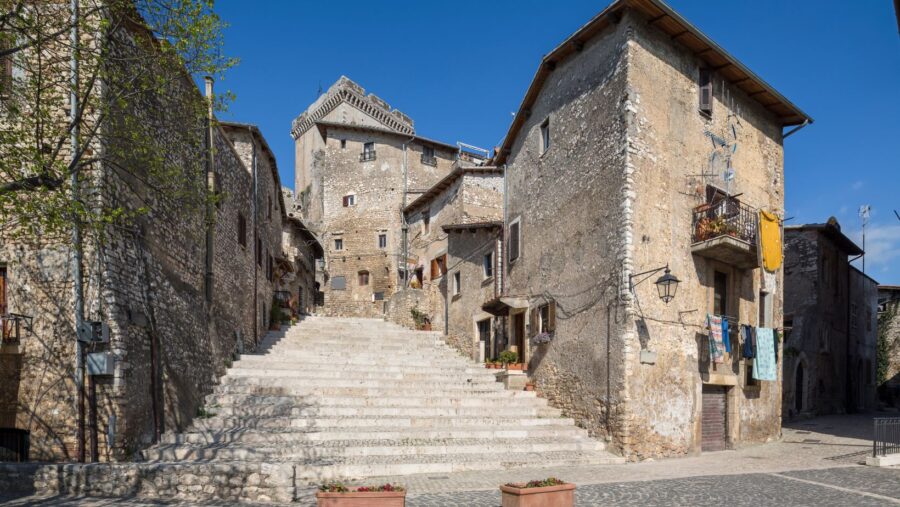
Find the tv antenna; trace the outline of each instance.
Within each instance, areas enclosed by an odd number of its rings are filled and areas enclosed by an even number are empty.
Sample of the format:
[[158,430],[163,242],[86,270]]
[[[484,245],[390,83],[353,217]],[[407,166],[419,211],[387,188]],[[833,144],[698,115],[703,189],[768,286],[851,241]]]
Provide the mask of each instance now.
[[862,247],[863,251],[862,260],[862,270],[865,275],[865,232],[866,228],[870,215],[871,207],[868,205],[861,205],[858,213],[862,223]]

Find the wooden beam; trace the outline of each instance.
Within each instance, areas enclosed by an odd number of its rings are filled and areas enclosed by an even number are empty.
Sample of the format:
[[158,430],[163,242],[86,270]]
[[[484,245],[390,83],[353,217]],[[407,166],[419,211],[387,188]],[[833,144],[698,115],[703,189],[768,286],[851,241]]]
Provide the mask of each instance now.
[[620,11],[612,11],[614,12],[609,12],[605,17],[609,22],[613,24],[617,24],[621,21],[622,15]]
[[700,56],[709,52],[710,52],[714,51],[714,48],[710,47],[708,47],[700,51],[694,53],[695,56]]
[[728,62],[724,64],[718,66],[712,67],[712,70],[717,71],[722,69],[734,65],[730,62]]
[[767,93],[767,90],[763,89],[764,90],[761,90],[754,92],[748,94],[748,97],[753,97],[760,94]]
[[549,70],[551,71],[555,70],[556,66],[556,62],[552,60],[551,60],[544,62],[545,67]]
[[671,40],[675,40],[688,33],[690,32],[687,30],[685,30],[681,32],[671,36]]
[[584,47],[584,43],[581,41],[577,39],[573,39],[571,42],[572,46],[574,47],[575,51],[580,52],[582,51]]
[[651,26],[657,22],[667,17],[667,14],[664,13],[660,15],[652,18],[647,21],[647,24]]

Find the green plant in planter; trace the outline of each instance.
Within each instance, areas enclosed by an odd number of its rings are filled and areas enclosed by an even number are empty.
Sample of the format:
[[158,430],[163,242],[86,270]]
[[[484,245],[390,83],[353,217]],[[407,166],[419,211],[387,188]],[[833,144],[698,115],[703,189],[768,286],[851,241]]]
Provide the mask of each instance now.
[[511,350],[507,350],[500,353],[499,357],[499,361],[503,364],[516,363],[518,360],[518,356],[517,352]]
[[273,298],[271,303],[269,321],[271,327],[277,326],[281,321],[282,317],[282,313],[277,299]]
[[415,323],[417,329],[421,329],[431,322],[426,313],[422,312],[417,308],[412,308],[410,311],[413,319]]

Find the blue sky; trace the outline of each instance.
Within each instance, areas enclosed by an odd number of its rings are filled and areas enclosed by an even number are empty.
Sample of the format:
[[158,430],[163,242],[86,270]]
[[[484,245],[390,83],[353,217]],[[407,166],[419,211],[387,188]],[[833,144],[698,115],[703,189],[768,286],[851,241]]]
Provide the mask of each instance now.
[[[230,26],[225,33],[227,53],[242,60],[218,86],[233,91],[238,96],[222,119],[258,124],[277,156],[283,183],[292,186],[294,155],[289,123],[342,73],[414,118],[418,134],[450,142],[461,141],[488,148],[500,143],[542,56],[606,6],[609,1],[461,0],[450,2],[398,0],[328,2],[276,0],[249,3],[244,0],[219,0],[215,8]],[[789,223],[824,222],[831,214],[840,219],[844,232],[859,241],[859,205],[870,204],[873,212],[866,233],[867,272],[883,284],[900,284],[900,222],[891,210],[900,210],[900,36],[890,0],[766,0],[715,2],[704,0],[669,0],[670,5],[814,118],[816,122],[785,141],[787,217],[794,217]]]

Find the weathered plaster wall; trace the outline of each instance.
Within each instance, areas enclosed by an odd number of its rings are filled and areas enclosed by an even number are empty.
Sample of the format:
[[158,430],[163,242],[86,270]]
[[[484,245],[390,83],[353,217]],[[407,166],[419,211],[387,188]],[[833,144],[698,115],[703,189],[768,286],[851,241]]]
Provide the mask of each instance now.
[[[714,107],[710,118],[697,111],[699,59],[632,12],[620,23],[628,29],[627,164],[633,175],[633,218],[630,232],[631,272],[636,273],[668,264],[681,281],[676,298],[668,306],[658,299],[652,280],[636,288],[633,303],[634,316],[627,321],[625,368],[627,383],[627,425],[629,452],[641,456],[674,455],[700,451],[702,384],[728,385],[728,444],[734,446],[779,438],[781,382],[762,382],[758,389],[744,385],[744,362],[736,359],[711,371],[701,360],[705,342],[704,318],[712,311],[714,271],[725,272],[729,277],[729,313],[742,323],[758,326],[762,269],[742,270],[691,254],[692,209],[704,202],[706,189],[698,175],[710,170],[707,163],[712,150],[707,131],[725,138],[728,116],[735,113],[740,122],[736,140],[738,147],[732,162],[737,171],[731,192],[750,206],[783,215],[783,161],[780,124],[773,115],[720,78],[714,77]],[[776,287],[766,289],[774,299],[770,326],[781,327],[781,273],[776,274]],[[643,349],[657,353],[656,364],[642,364],[638,353]]]
[[482,304],[495,296],[494,276],[486,277],[483,268],[483,260],[486,253],[492,253],[492,260],[496,260],[500,227],[470,230],[453,231],[448,234],[448,280],[454,280],[455,274],[459,273],[459,294],[453,294],[453,283],[450,283],[450,295],[448,311],[448,326],[447,341],[464,355],[474,360],[482,359],[477,328],[477,321],[489,320],[492,330],[494,321],[492,316],[482,311]]
[[[596,436],[612,437],[615,448],[624,444],[620,418],[624,401],[624,312],[618,301],[627,227],[624,207],[626,174],[625,129],[627,50],[624,29],[618,27],[586,43],[579,54],[558,64],[541,90],[527,121],[516,137],[507,162],[508,196],[508,224],[519,219],[521,234],[521,255],[508,266],[508,295],[513,296],[556,300],[556,332],[552,343],[525,351],[530,373],[542,395]],[[540,126],[549,116],[552,139],[550,149],[540,153]],[[535,333],[526,329],[526,338]]]

